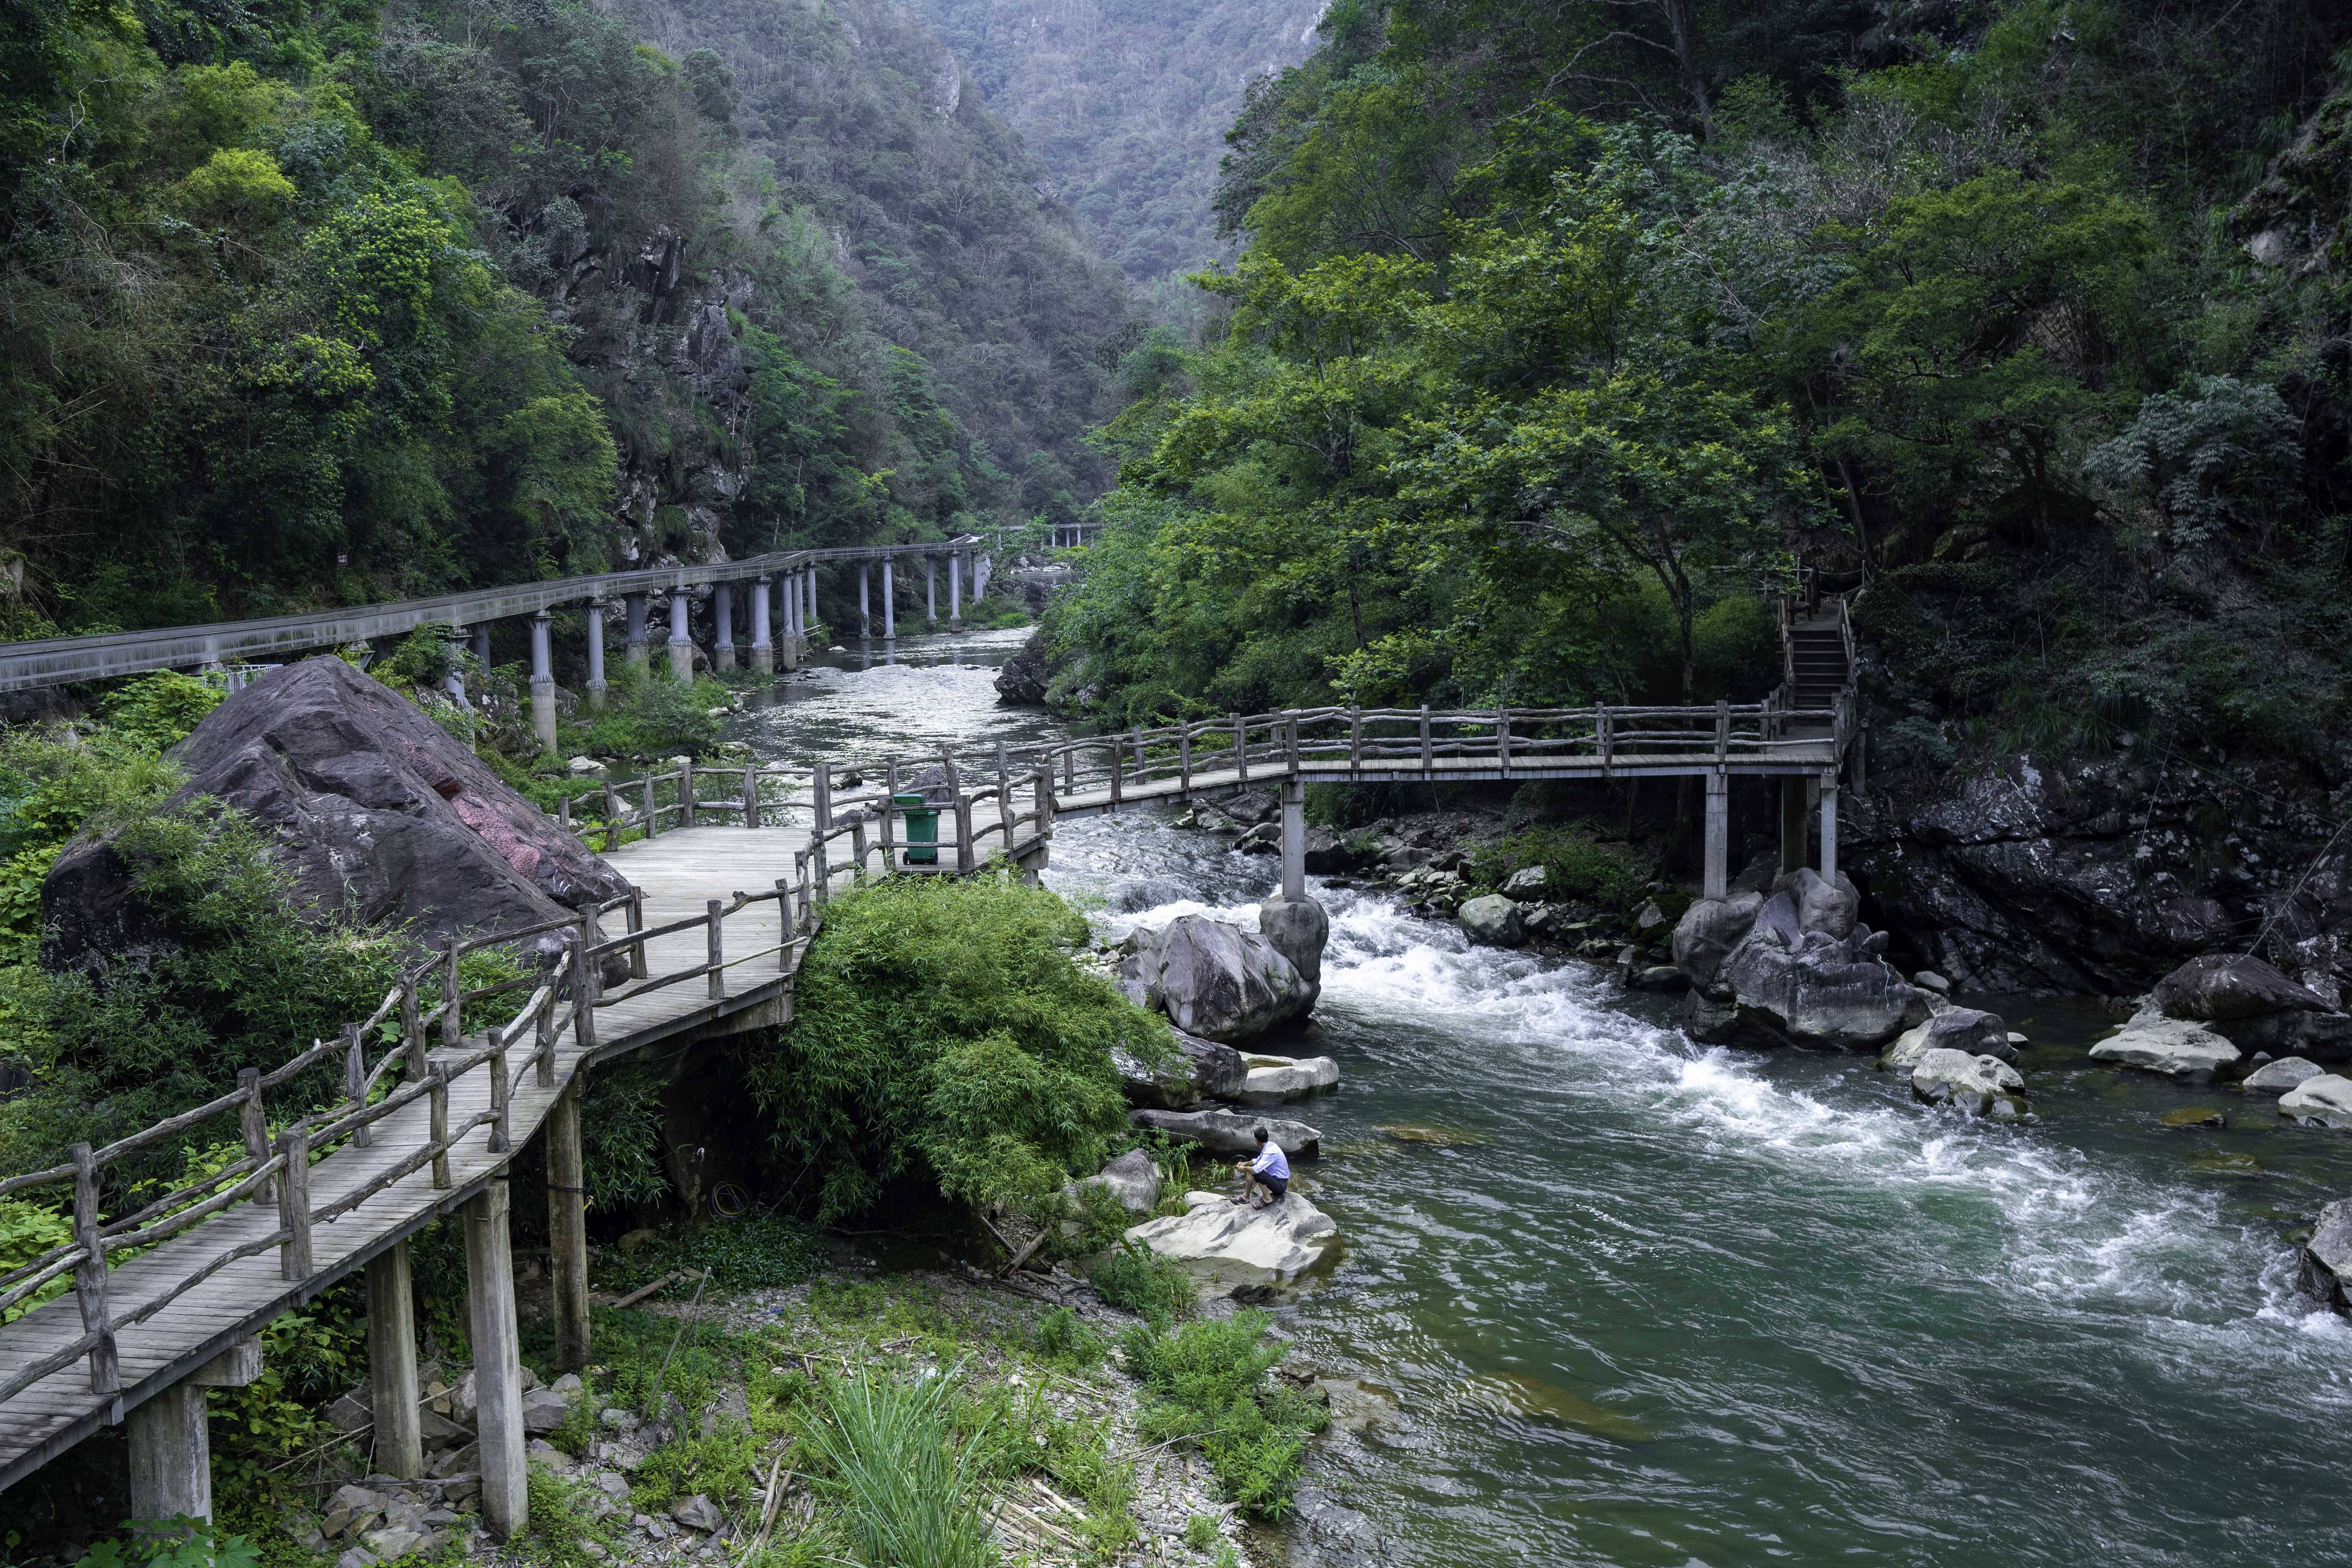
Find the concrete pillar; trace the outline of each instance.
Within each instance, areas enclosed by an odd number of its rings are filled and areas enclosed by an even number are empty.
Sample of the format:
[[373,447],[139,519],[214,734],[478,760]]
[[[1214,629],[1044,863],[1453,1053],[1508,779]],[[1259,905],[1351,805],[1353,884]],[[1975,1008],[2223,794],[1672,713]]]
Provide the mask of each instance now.
[[1837,771],[1832,768],[1823,773],[1821,784],[1819,829],[1820,873],[1823,879],[1834,884],[1837,875],[1837,810],[1839,791]]
[[408,1242],[404,1238],[371,1261],[364,1269],[368,1308],[367,1328],[374,1433],[374,1470],[403,1479],[424,1476],[419,1379]]
[[469,1322],[477,1384],[478,1410],[477,1433],[483,1519],[493,1536],[503,1542],[520,1534],[528,1523],[526,1445],[520,1380],[519,1339],[509,1237],[509,1195],[507,1179],[501,1173],[463,1206],[467,1263]]
[[885,555],[881,563],[882,579],[881,593],[885,638],[895,638],[895,592],[893,558]]
[[781,668],[788,671],[796,670],[802,662],[803,646],[800,630],[800,599],[796,572],[778,575],[775,583],[782,595],[782,620],[777,652]]
[[583,1163],[580,1116],[581,1079],[577,1078],[551,1108],[547,1126],[549,1205],[557,1365],[566,1371],[578,1371],[589,1364],[590,1339],[587,1247],[585,1237]]
[[1780,870],[1784,875],[1803,867],[1807,858],[1809,826],[1807,820],[1806,779],[1791,776],[1780,780]]
[[814,647],[821,617],[817,598],[816,568],[813,565],[804,569],[805,606],[804,615],[804,633]]
[[131,1410],[126,1418],[129,1454],[131,1516],[138,1520],[164,1520],[184,1516],[209,1523],[214,1514],[205,1388],[190,1379],[173,1385]]
[[938,620],[935,569],[937,558],[926,553],[924,561],[926,608],[926,631],[936,631]]
[[490,632],[489,623],[486,622],[473,627],[474,655],[485,670],[490,668],[491,660]]
[[857,630],[861,639],[870,637],[871,622],[869,585],[870,578],[869,563],[862,558],[858,563],[858,585],[859,604]]
[[770,674],[774,670],[771,627],[771,584],[765,577],[753,580],[751,586],[751,668],[759,674]]
[[587,635],[586,638],[588,670],[586,695],[588,706],[593,711],[604,709],[607,686],[604,668],[604,606],[602,601],[592,601],[587,607]]
[[544,752],[553,753],[557,749],[557,710],[551,666],[551,613],[542,609],[532,616],[530,627],[530,686],[534,731]]
[[715,669],[733,670],[736,661],[733,620],[733,592],[730,584],[719,584],[714,588],[714,613],[715,626],[713,660]]
[[648,662],[647,636],[647,595],[639,591],[623,595],[625,615],[625,658],[641,670],[646,668]]
[[1728,897],[1728,805],[1727,775],[1718,772],[1706,775],[1703,889],[1703,898],[1719,900]]
[[1285,898],[1297,898],[1305,896],[1303,858],[1305,832],[1303,781],[1292,776],[1282,781],[1280,796],[1281,840],[1280,867],[1280,891]]
[[962,632],[961,605],[962,555],[958,552],[948,556],[948,570],[950,592],[949,630],[952,633]]
[[693,674],[693,648],[688,633],[689,595],[682,587],[670,595],[668,650],[673,678],[680,683],[690,683]]

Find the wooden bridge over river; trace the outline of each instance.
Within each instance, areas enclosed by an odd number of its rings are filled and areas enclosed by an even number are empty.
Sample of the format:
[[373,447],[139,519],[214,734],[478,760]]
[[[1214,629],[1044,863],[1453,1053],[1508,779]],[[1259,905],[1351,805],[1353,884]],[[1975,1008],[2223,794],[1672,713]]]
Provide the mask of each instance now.
[[[0,1312],[50,1298],[0,1329],[0,1489],[12,1484],[107,1424],[128,1422],[135,1517],[210,1516],[204,1389],[256,1376],[258,1329],[356,1269],[367,1279],[376,1471],[422,1474],[416,1349],[406,1238],[440,1216],[461,1215],[467,1237],[482,1512],[501,1537],[525,1522],[525,1451],[506,1174],[514,1151],[535,1135],[546,1138],[559,1357],[584,1365],[590,1340],[578,1099],[595,1065],[663,1042],[689,1043],[789,1021],[796,971],[834,894],[882,872],[951,875],[1042,868],[1060,818],[1265,788],[1280,795],[1283,891],[1302,894],[1305,784],[1699,776],[1707,781],[1706,889],[1725,890],[1725,795],[1732,776],[1779,778],[1801,847],[1809,791],[1818,790],[1822,867],[1834,873],[1837,781],[1852,730],[1850,694],[1842,679],[1819,707],[1774,697],[1759,705],[1445,711],[1328,708],[1225,718],[980,754],[887,759],[842,774],[820,763],[804,788],[771,767],[683,768],[620,791],[603,785],[564,803],[562,818],[629,879],[634,893],[561,922],[459,940],[405,973],[372,1016],[267,1072],[247,1068],[234,1092],[100,1150],[78,1145],[60,1164],[0,1180],[0,1194],[70,1205],[73,1240],[0,1276]],[[134,1152],[181,1136],[244,1139],[244,1158],[129,1213],[105,1208],[107,1168]],[[464,952],[564,932],[565,962],[515,982],[467,991],[457,978]],[[340,1063],[343,1093],[323,1106],[284,1104],[272,1091]],[[910,864],[910,813],[936,817],[929,864]]]

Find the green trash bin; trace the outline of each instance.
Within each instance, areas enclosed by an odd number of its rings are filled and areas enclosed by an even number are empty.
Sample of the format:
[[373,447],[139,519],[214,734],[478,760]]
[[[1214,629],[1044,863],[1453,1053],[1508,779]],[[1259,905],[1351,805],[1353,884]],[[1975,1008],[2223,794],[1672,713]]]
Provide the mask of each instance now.
[[938,810],[929,806],[924,794],[917,792],[893,795],[893,804],[903,810],[908,847],[904,852],[904,863],[908,865],[935,866],[938,862]]

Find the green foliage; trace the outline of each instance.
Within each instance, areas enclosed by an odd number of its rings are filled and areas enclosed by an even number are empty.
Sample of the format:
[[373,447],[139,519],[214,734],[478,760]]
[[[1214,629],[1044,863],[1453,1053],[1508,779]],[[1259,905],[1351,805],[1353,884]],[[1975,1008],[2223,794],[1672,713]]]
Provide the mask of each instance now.
[[212,1525],[184,1518],[179,1520],[138,1521],[129,1543],[111,1539],[94,1543],[78,1561],[75,1568],[127,1568],[135,1563],[149,1568],[259,1568],[261,1558],[253,1542],[244,1536],[218,1532]]
[[1307,1438],[1328,1424],[1323,1408],[1267,1375],[1287,1352],[1287,1344],[1265,1342],[1272,1319],[1263,1312],[1244,1311],[1228,1319],[1192,1321],[1167,1332],[1150,1323],[1132,1326],[1122,1336],[1119,1346],[1127,1366],[1145,1385],[1147,1407],[1139,1427],[1147,1438],[1191,1437],[1197,1442],[1233,1500],[1261,1518],[1278,1518],[1287,1511]]
[[583,715],[585,721],[575,728],[566,725],[562,749],[599,756],[659,763],[678,754],[707,758],[718,750],[721,723],[709,710],[731,703],[733,692],[719,682],[704,677],[688,684],[652,675],[625,661],[608,670],[607,709],[600,714]]
[[1034,1347],[1038,1355],[1055,1363],[1084,1371],[1100,1361],[1108,1348],[1103,1337],[1079,1320],[1068,1307],[1058,1307],[1045,1314],[1034,1326]]
[[708,1268],[714,1289],[767,1289],[793,1285],[807,1278],[822,1261],[822,1246],[817,1234],[803,1222],[787,1216],[755,1211],[738,1219],[665,1225],[653,1241],[630,1252],[609,1248],[599,1267],[600,1281],[624,1291],[681,1269],[698,1277]]
[[1219,1542],[1216,1521],[1207,1516],[1194,1515],[1187,1519],[1183,1533],[1186,1545],[1195,1552],[1206,1554]]
[[367,1358],[363,1294],[355,1280],[332,1289],[310,1304],[275,1318],[260,1331],[264,1371],[255,1382],[239,1387],[208,1391],[215,1492],[247,1517],[300,1505],[307,1496],[286,1461],[333,1439],[336,1432],[319,1414],[323,1405],[366,1374]]
[[161,753],[184,738],[225,699],[225,691],[206,682],[171,671],[157,671],[130,679],[105,697],[102,707],[108,729],[125,743]]
[[1006,1435],[991,1424],[960,1431],[956,1415],[965,1397],[958,1373],[904,1379],[868,1369],[848,1377],[825,1380],[822,1394],[824,1418],[810,1426],[806,1442],[824,1466],[818,1483],[846,1519],[850,1534],[867,1562],[915,1568],[984,1568],[997,1560],[994,1540],[981,1504],[984,1478],[1001,1463]]
[[[595,1494],[582,1482],[555,1474],[545,1467],[531,1465],[527,1477],[528,1532],[522,1554],[543,1568],[585,1568],[607,1559],[612,1540],[591,1504]],[[592,1545],[605,1550],[591,1552]]]
[[[0,1275],[4,1275],[74,1239],[70,1216],[41,1205],[16,1198],[0,1199]],[[13,1321],[72,1288],[74,1275],[69,1270],[0,1316],[0,1322]]]
[[1098,1298],[1107,1304],[1139,1315],[1154,1325],[1164,1325],[1171,1320],[1190,1314],[1197,1301],[1198,1289],[1191,1276],[1178,1264],[1130,1241],[1125,1241],[1092,1266],[1088,1279]]
[[660,1155],[665,1079],[657,1070],[623,1060],[591,1076],[582,1105],[582,1136],[587,1201],[592,1210],[609,1211],[657,1201],[671,1189]]
[[1095,1170],[1109,1140],[1126,1127],[1113,1048],[1154,1056],[1170,1048],[1163,1024],[1072,963],[1069,951],[1085,939],[1085,921],[1053,894],[1003,876],[966,880],[894,877],[835,900],[799,973],[795,1020],[753,1049],[747,1078],[771,1131],[771,1151],[782,1172],[820,1173],[819,1223],[862,1209],[888,1180],[921,1172],[959,1202],[1052,1204],[1067,1175]]
[[1604,846],[1569,828],[1543,828],[1515,836],[1476,849],[1463,870],[1465,880],[1475,887],[1498,889],[1516,870],[1538,864],[1547,869],[1546,898],[1555,900],[1575,900],[1613,910],[1633,908],[1642,900],[1649,877],[1646,868],[1622,849]]

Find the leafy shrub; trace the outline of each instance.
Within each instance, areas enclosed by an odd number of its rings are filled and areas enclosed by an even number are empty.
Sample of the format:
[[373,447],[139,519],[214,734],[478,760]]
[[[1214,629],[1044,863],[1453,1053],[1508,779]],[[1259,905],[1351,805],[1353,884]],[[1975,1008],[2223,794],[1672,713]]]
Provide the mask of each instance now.
[[1465,869],[1465,879],[1476,887],[1498,888],[1517,870],[1538,864],[1547,868],[1547,897],[1558,900],[1573,900],[1612,908],[1627,908],[1641,900],[1648,878],[1645,868],[1626,851],[1609,847],[1564,828],[1531,830],[1482,848],[1472,856]]
[[219,1533],[215,1526],[195,1522],[156,1521],[135,1524],[131,1540],[127,1543],[110,1539],[94,1543],[78,1562],[75,1568],[126,1568],[134,1563],[149,1568],[259,1568],[261,1558],[253,1542],[244,1536]]
[[598,1519],[585,1485],[562,1477],[542,1466],[531,1465],[527,1479],[528,1557],[547,1568],[588,1568],[608,1558],[609,1552],[587,1551],[589,1543],[603,1549],[610,1539]]
[[818,1484],[838,1508],[866,1562],[911,1568],[991,1568],[997,1557],[992,1530],[980,1506],[983,1479],[1001,1461],[1003,1433],[992,1424],[958,1435],[955,1407],[961,1398],[961,1379],[953,1374],[900,1380],[869,1371],[824,1384],[822,1419],[809,1426],[807,1443],[824,1466]]
[[1094,1266],[1088,1279],[1099,1300],[1160,1325],[1191,1311],[1196,1301],[1196,1289],[1191,1277],[1178,1265],[1132,1242],[1126,1242]]
[[625,1290],[675,1270],[688,1270],[698,1277],[708,1268],[712,1289],[747,1289],[793,1285],[807,1278],[822,1261],[822,1246],[816,1234],[806,1224],[789,1216],[757,1212],[734,1220],[667,1226],[652,1242],[631,1252],[614,1251],[600,1267],[599,1277],[607,1285]]
[[598,755],[648,761],[683,754],[704,757],[717,751],[721,722],[709,710],[731,703],[734,693],[719,682],[705,678],[685,684],[656,676],[625,660],[608,668],[607,709],[575,728],[567,726],[562,742],[566,749]]
[[1150,1324],[1132,1326],[1119,1341],[1126,1367],[1142,1381],[1147,1399],[1139,1430],[1149,1441],[1193,1437],[1233,1500],[1258,1517],[1272,1519],[1286,1513],[1303,1461],[1306,1440],[1328,1421],[1322,1408],[1267,1375],[1287,1352],[1287,1344],[1265,1342],[1271,1318],[1264,1312],[1244,1311],[1228,1320],[1194,1321],[1167,1332]]
[[[74,1239],[69,1216],[37,1204],[12,1198],[0,1200],[0,1274],[7,1273]],[[23,1302],[0,1314],[0,1322],[12,1321],[72,1288],[73,1275],[69,1272],[53,1280]]]
[[1059,1307],[1047,1313],[1035,1326],[1033,1343],[1037,1354],[1050,1361],[1083,1369],[1100,1362],[1108,1347],[1104,1338],[1076,1317],[1068,1307]]
[[1052,893],[1005,878],[955,880],[894,877],[834,900],[798,977],[796,1019],[752,1048],[746,1077],[771,1131],[771,1149],[785,1170],[824,1172],[817,1220],[824,1225],[866,1206],[887,1181],[922,1172],[948,1196],[976,1205],[1005,1201],[1041,1210],[1054,1204],[1070,1173],[1093,1171],[1127,1122],[1112,1048],[1154,1057],[1171,1048],[1164,1024],[1073,963],[1069,952],[1086,938],[1084,920]]
[[226,692],[199,679],[171,671],[157,671],[131,679],[106,697],[102,706],[110,731],[125,742],[160,753],[187,736],[225,698]]

